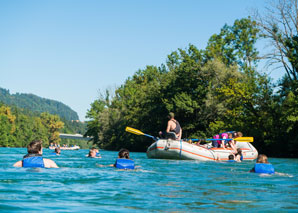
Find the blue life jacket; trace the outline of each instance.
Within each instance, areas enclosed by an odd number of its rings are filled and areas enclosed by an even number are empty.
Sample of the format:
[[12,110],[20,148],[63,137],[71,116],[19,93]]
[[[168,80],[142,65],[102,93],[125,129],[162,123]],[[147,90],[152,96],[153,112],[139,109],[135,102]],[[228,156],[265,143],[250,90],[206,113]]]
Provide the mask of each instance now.
[[274,168],[272,164],[260,163],[256,163],[254,168],[255,172],[255,173],[259,173],[274,174],[275,173]]
[[22,162],[23,167],[38,167],[43,168],[45,167],[44,164],[43,158],[40,156],[35,156],[33,157],[28,157],[23,159]]
[[134,161],[129,159],[122,158],[118,158],[116,161],[115,166],[116,168],[121,169],[134,169]]
[[96,157],[101,157],[100,153],[98,151],[96,154]]

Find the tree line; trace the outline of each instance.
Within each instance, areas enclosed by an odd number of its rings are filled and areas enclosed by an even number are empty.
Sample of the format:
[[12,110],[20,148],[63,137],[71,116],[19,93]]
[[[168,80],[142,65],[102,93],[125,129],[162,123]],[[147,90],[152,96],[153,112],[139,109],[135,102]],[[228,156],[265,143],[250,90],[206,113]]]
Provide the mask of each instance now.
[[50,143],[73,145],[75,144],[79,145],[83,148],[88,148],[93,144],[89,144],[85,141],[79,140],[63,139],[62,141],[59,137],[59,132],[68,133],[78,133],[83,134],[86,130],[86,125],[80,122],[69,121],[64,118],[60,118],[58,115],[54,115],[47,112],[37,113],[38,112],[33,112],[27,109],[23,109],[15,106],[10,106],[0,102],[0,147],[25,147],[33,140],[43,140],[43,147],[48,147]]
[[[102,92],[101,96],[91,104],[91,108],[87,113],[88,120],[86,136],[94,136],[94,143],[106,149],[115,150],[125,147],[133,151],[145,151],[152,141],[150,138],[133,135],[124,131],[126,126],[134,127],[146,133],[157,136],[158,131],[165,129],[167,121],[166,115],[170,112],[174,112],[183,129],[183,138],[208,138],[220,132],[234,130],[243,132],[245,136],[253,136],[255,140],[254,145],[261,153],[265,153],[270,156],[285,157],[297,157],[298,145],[298,101],[297,62],[298,44],[297,7],[297,0],[290,0],[286,1],[280,1],[263,16],[256,14],[253,18],[249,17],[234,21],[232,26],[224,25],[218,34],[211,35],[206,48],[202,50],[191,44],[184,49],[179,49],[169,54],[165,63],[158,66],[148,66],[144,69],[140,69],[132,76],[127,79],[124,84],[112,91],[108,90]],[[280,64],[286,74],[277,82],[273,82],[269,75],[258,70],[259,61],[264,59],[268,60],[269,65]],[[255,44],[261,39],[269,41],[273,44],[268,53],[261,55]]]

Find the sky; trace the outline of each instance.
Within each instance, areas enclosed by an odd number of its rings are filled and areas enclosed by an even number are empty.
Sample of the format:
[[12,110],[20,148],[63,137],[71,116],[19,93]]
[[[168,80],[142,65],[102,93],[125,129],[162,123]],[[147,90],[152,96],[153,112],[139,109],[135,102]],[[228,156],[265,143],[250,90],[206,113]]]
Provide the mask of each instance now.
[[[233,25],[234,21],[251,15],[251,9],[263,10],[266,0],[115,0],[108,1],[100,0],[0,0],[0,87],[9,89],[10,93],[31,93],[41,97],[59,101],[69,106],[78,113],[81,121],[86,120],[85,116],[92,102],[99,98],[100,92],[109,89],[113,89],[125,83],[126,79],[140,69],[144,69],[148,65],[160,66],[161,64],[166,63],[167,55],[179,48],[185,49],[192,43],[200,49],[204,49],[210,37],[214,34],[219,33],[224,24]],[[274,79],[279,73],[272,73]]]

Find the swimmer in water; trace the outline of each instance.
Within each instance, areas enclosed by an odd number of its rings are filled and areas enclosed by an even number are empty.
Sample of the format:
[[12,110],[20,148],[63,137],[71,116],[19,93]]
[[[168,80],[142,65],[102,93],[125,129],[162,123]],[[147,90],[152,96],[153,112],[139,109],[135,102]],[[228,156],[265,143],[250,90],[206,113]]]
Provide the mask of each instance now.
[[121,149],[118,154],[118,158],[113,166],[120,169],[133,169],[135,168],[134,161],[131,159],[130,158],[129,150],[125,149]]
[[23,160],[17,162],[12,166],[17,167],[32,167],[51,168],[59,168],[53,160],[42,158],[43,150],[42,145],[42,141],[38,140],[34,140],[36,141],[32,141],[27,147],[27,150],[28,154],[26,154],[23,158]]
[[56,147],[55,149],[55,153],[56,155],[60,155],[61,154],[61,150],[60,147]]
[[98,149],[94,148],[91,148],[89,151],[88,157],[93,158],[101,158],[100,154],[99,153]]
[[269,174],[273,174],[275,173],[273,165],[268,162],[268,157],[266,155],[262,154],[259,154],[255,165],[250,171],[250,172],[261,173]]
[[97,164],[97,166],[101,167],[112,166],[110,167],[115,167],[119,169],[135,169],[134,161],[131,159],[130,158],[129,150],[125,149],[122,148],[119,152],[118,154],[118,158],[117,158],[115,163],[113,164],[107,165],[103,165]]

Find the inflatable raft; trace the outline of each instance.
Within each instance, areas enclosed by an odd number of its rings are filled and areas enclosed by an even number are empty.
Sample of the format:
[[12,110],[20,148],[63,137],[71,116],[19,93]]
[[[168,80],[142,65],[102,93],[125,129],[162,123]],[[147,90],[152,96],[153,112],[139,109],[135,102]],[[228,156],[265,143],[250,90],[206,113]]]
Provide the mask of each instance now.
[[[80,148],[80,146],[79,146],[75,145],[77,146],[67,147],[60,147],[61,150],[79,150]],[[49,149],[54,150],[56,150],[54,149],[58,147],[50,146],[49,145]]]
[[[233,153],[231,148],[208,148],[208,146],[192,144],[181,140],[159,139],[150,146],[147,150],[147,158],[168,159],[191,160],[210,161],[214,161],[218,159],[223,160],[228,160],[228,156]],[[247,142],[237,142],[236,147],[242,149],[243,160],[252,160],[257,159],[258,153],[254,146]]]

